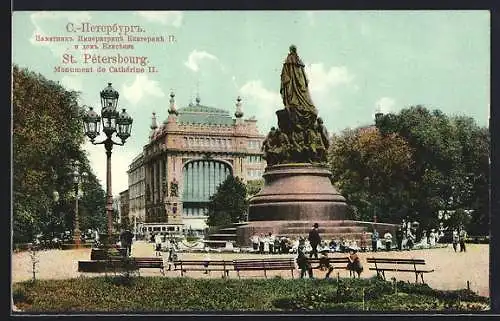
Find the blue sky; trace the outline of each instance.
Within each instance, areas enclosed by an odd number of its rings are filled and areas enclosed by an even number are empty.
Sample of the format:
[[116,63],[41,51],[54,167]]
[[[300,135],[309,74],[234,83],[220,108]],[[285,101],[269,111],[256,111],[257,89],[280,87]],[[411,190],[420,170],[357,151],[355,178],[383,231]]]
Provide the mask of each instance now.
[[[52,12],[13,12],[13,62],[61,83],[66,88],[81,91],[80,103],[93,106],[99,112],[99,93],[109,81],[120,93],[119,107],[125,108],[134,120],[132,135],[124,146],[114,147],[112,159],[113,195],[127,188],[127,167],[131,159],[141,151],[148,138],[152,112],[156,112],[159,122],[166,120],[170,90],[175,90],[177,108],[185,107],[199,93],[202,104],[225,109],[234,114],[236,97],[241,95],[245,117],[256,117],[260,131],[264,135],[276,122],[275,111],[282,108],[279,92],[281,67],[291,44],[295,44],[306,67],[312,99],[330,132],[372,123],[374,111],[394,112],[411,105],[422,104],[448,113],[472,116],[479,125],[486,126],[489,118],[490,68],[490,20],[488,11],[188,11]],[[174,43],[133,43],[134,49],[75,50],[72,43],[35,41],[35,35],[53,36],[102,35],[97,33],[70,33],[65,29],[69,21],[77,25],[85,21],[95,25],[140,25],[146,32],[137,35],[146,36],[175,35]],[[147,56],[150,64],[158,69],[158,73],[54,73],[54,66],[60,65],[64,53],[72,54],[80,60],[83,54]],[[87,143],[83,147],[87,150],[96,175],[105,184],[105,148]]]

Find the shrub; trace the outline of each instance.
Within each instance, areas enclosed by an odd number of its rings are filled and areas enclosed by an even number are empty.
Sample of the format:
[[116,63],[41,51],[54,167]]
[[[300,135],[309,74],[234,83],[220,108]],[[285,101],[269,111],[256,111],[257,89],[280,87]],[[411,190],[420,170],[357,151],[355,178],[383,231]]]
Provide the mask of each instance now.
[[374,311],[471,310],[482,310],[487,306],[488,298],[479,297],[469,291],[436,291],[427,286],[398,283],[398,294],[394,293],[394,283],[373,279],[341,279],[339,283],[334,279],[329,280],[289,279],[274,278],[268,279],[207,279],[148,277],[127,278],[123,276],[109,277],[78,278],[66,280],[39,280],[35,283],[29,282],[15,283],[13,287],[13,299],[15,304],[27,312],[62,312],[69,311],[92,312],[121,312],[128,311],[141,312],[190,311],[194,312],[221,311],[300,311],[305,312],[358,311],[363,310],[363,287],[365,290],[365,308]]
[[419,294],[397,293],[399,294],[388,294],[382,295],[375,299],[370,301],[367,305],[367,310],[372,311],[435,311],[440,309],[441,305],[439,301],[435,298]]

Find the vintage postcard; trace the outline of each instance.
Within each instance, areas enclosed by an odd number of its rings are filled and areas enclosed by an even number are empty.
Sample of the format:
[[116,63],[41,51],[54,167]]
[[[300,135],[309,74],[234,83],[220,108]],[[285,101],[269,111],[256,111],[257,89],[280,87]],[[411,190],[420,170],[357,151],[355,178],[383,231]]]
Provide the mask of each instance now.
[[12,20],[13,199],[12,204],[12,310],[14,314],[129,313],[312,313],[333,314],[341,312],[400,313],[466,313],[490,310],[489,214],[490,176],[490,13],[486,10],[410,11],[339,11],[152,11],[13,11]]

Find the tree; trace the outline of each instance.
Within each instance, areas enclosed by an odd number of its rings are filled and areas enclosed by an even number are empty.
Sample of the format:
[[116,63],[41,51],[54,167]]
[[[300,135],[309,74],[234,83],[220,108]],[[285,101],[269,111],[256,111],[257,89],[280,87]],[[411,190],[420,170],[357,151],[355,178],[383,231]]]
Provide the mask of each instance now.
[[248,210],[247,190],[244,182],[240,178],[229,175],[219,186],[215,194],[210,197],[209,210],[207,224],[212,227],[235,223],[246,220],[246,214]]
[[437,110],[431,111],[422,106],[415,106],[401,110],[398,114],[377,115],[375,126],[353,130],[346,130],[339,135],[334,135],[329,154],[329,162],[333,174],[332,180],[342,192],[350,205],[348,213],[355,219],[370,220],[375,213],[381,222],[399,223],[403,217],[419,221],[423,229],[437,227],[439,220],[438,213],[443,210],[458,213],[471,213],[466,216],[460,214],[448,222],[442,222],[451,227],[456,220],[468,224],[469,233],[483,234],[488,232],[489,135],[487,129],[478,126],[472,118],[464,116],[448,116]]
[[426,226],[436,224],[438,211],[443,209],[452,210],[473,210],[472,215],[475,219],[469,227],[476,233],[488,233],[488,199],[489,163],[489,136],[487,128],[479,127],[472,118],[464,116],[448,116],[437,110],[431,111],[419,105],[404,109],[398,114],[389,114],[379,117],[376,121],[377,128],[385,135],[396,133],[405,139],[413,150],[414,166],[410,173],[410,187],[409,191],[411,200],[410,215],[419,220]]
[[264,180],[263,179],[260,179],[256,180],[251,180],[247,181],[246,187],[247,189],[247,193],[249,198],[255,195],[260,191],[264,184]]
[[[51,234],[58,230],[72,229],[74,213],[74,188],[71,176],[72,169],[70,164],[77,160],[84,165],[91,175],[87,157],[80,147],[84,140],[82,125],[83,109],[77,104],[78,92],[65,90],[61,85],[29,70],[13,66],[13,129],[13,234],[14,242],[30,242],[34,235],[40,233]],[[89,215],[101,215],[99,206],[95,206],[98,200],[94,197],[93,201],[83,201],[82,210],[86,205]],[[88,187],[90,192],[101,189],[94,175],[93,185]],[[54,194],[57,190],[59,200],[54,200]],[[100,202],[104,205],[104,197]]]
[[404,192],[408,179],[408,173],[413,163],[412,158],[412,151],[406,142],[396,134],[391,134],[383,137],[375,126],[356,130],[345,130],[339,135],[334,135],[329,153],[329,163],[332,174],[332,181],[345,197],[349,206],[348,213],[352,219],[371,221],[375,213],[381,222],[398,222],[404,214],[404,209],[408,196]]

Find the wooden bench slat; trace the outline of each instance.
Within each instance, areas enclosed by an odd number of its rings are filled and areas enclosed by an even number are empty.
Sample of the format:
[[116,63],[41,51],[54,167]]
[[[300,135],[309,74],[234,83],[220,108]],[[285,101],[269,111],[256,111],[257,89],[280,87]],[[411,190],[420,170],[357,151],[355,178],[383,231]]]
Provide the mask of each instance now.
[[229,276],[229,271],[233,268],[233,261],[221,260],[185,260],[187,261],[182,260],[178,260],[173,262],[174,267],[174,271],[181,271],[181,276],[183,276],[185,272],[190,271],[205,271],[203,272],[221,271],[225,273],[223,274]]
[[402,272],[412,272],[423,273],[427,273],[434,272],[434,270],[423,270],[405,269],[387,268],[369,268],[369,270],[387,271]]
[[110,260],[106,260],[106,267],[116,268],[125,267],[125,265],[129,265],[127,267],[135,270],[138,270],[142,268],[159,268],[164,275],[164,268],[163,259],[159,258],[141,257],[130,257],[127,261],[122,258],[118,259],[119,258],[114,258]]
[[416,260],[408,259],[381,259],[367,258],[366,261],[368,263],[374,263],[401,264],[425,264],[425,260],[421,259],[414,259]]
[[[368,269],[377,271],[377,275],[382,275],[385,280],[385,271],[396,272],[404,272],[415,273],[416,282],[417,284],[419,275],[424,284],[423,274],[426,273],[434,272],[434,269],[430,270],[417,269],[416,265],[424,265],[426,264],[424,259],[402,259],[380,258],[367,258],[367,263],[374,264],[375,266]],[[413,266],[413,268],[407,267],[405,268],[391,267],[387,265],[400,265]]]

